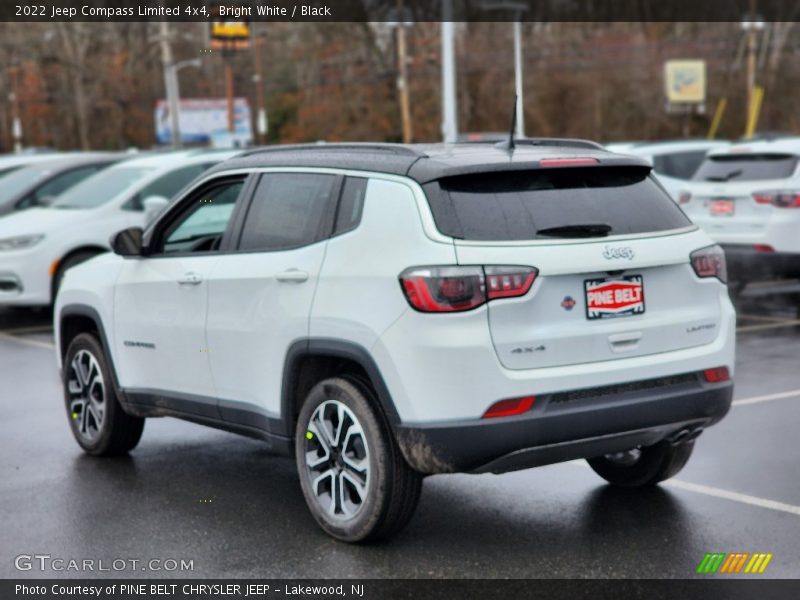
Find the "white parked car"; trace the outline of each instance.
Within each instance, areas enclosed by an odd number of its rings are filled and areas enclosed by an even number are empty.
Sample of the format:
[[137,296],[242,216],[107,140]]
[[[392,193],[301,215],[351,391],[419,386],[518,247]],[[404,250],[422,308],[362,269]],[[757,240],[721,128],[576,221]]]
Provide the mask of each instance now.
[[33,208],[0,217],[0,305],[43,306],[51,304],[64,273],[67,269],[109,249],[109,237],[121,229],[143,225],[168,204],[168,199],[210,166],[236,153],[186,151],[151,155],[122,162],[84,180],[59,196],[49,207]]
[[536,144],[519,141],[515,151],[484,145],[423,146],[335,144],[259,150],[216,166],[187,190],[144,232],[137,227],[117,234],[114,251],[69,271],[57,297],[54,319],[67,413],[74,438],[89,455],[126,453],[138,444],[146,417],[171,415],[265,440],[275,452],[294,455],[308,508],[325,532],[345,541],[389,537],[412,518],[424,475],[450,472],[499,473],[582,457],[611,484],[629,487],[651,486],[677,473],[689,458],[697,435],[724,416],[731,406],[735,316],[726,288],[724,255],[705,233],[690,222],[650,176],[650,166],[640,159],[610,154],[589,141]]
[[0,155],[0,179],[7,174],[24,167],[41,163],[55,160],[62,157],[66,157],[74,155],[79,153],[45,153],[41,154],[8,154]]
[[727,148],[731,144],[725,141],[705,140],[679,140],[675,141],[649,142],[611,144],[606,145],[606,149],[612,152],[637,156],[645,159],[653,166],[653,170],[659,181],[674,200],[678,201],[680,192],[686,188],[686,181],[691,179],[709,151]]
[[741,285],[751,281],[775,277],[800,277],[800,162],[800,138],[784,138],[771,141],[744,142],[727,149],[711,152],[682,194],[680,202],[686,214],[725,249],[731,267],[732,279]]

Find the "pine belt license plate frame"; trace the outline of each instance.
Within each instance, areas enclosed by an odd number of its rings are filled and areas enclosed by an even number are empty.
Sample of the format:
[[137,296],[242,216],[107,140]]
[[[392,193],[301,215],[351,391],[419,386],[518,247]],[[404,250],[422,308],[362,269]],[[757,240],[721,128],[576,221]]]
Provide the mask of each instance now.
[[[646,310],[643,276],[638,274],[624,276],[589,279],[584,281],[585,316],[587,320],[592,321],[635,316],[644,314]],[[590,299],[589,293],[598,291],[606,287],[610,289],[616,300],[616,289],[628,290],[635,295],[638,289],[638,300],[626,300],[622,307],[604,309],[600,307],[593,308]]]

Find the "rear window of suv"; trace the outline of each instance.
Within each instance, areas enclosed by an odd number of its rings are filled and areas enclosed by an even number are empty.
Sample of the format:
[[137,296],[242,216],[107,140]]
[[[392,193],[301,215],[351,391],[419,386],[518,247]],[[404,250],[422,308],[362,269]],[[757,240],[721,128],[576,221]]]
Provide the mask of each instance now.
[[794,174],[798,161],[798,157],[790,154],[731,154],[709,157],[703,162],[692,179],[696,181],[715,181],[719,182],[736,181],[755,181],[788,178]]
[[552,169],[474,174],[446,178],[427,184],[425,188],[438,230],[445,235],[460,239],[482,241],[520,241],[538,239],[552,239],[553,235],[540,235],[539,231],[590,225],[607,227],[609,235],[636,234],[672,230],[688,226],[692,223],[664,191],[649,175],[650,168],[632,167],[589,167],[569,169]]

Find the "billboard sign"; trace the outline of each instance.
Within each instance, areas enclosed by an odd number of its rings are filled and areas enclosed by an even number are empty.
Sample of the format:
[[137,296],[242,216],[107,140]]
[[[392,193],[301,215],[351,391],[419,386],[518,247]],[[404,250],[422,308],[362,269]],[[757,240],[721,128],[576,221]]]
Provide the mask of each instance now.
[[[252,143],[253,137],[250,108],[246,98],[236,98],[234,102],[234,132],[228,132],[228,111],[226,98],[207,98],[203,99],[180,99],[179,121],[182,144],[210,144],[221,138],[232,139],[235,146],[245,146]],[[164,100],[158,100],[155,109],[155,117],[156,139],[159,144],[169,144],[171,140],[171,123],[168,103]]]

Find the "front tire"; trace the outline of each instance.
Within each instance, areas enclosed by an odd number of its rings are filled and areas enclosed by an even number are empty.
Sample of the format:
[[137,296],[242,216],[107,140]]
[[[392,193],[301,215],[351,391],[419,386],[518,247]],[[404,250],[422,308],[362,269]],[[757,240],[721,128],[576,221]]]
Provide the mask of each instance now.
[[64,361],[63,384],[66,408],[71,430],[77,442],[86,453],[96,456],[108,456],[124,454],[133,449],[140,440],[144,425],[144,418],[131,416],[124,412],[116,396],[106,356],[100,343],[94,335],[84,333],[75,337],[69,345]]
[[361,542],[388,538],[405,526],[413,514],[420,496],[422,477],[406,463],[394,439],[387,421],[379,409],[370,389],[358,381],[342,378],[332,378],[320,382],[309,393],[299,413],[295,439],[295,454],[302,489],[307,505],[320,527],[333,537],[346,542]]
[[691,455],[694,445],[694,440],[673,444],[665,440],[653,446],[638,448],[625,452],[588,459],[587,461],[593,470],[604,479],[613,485],[621,487],[632,488],[651,486],[674,476],[684,467]]

